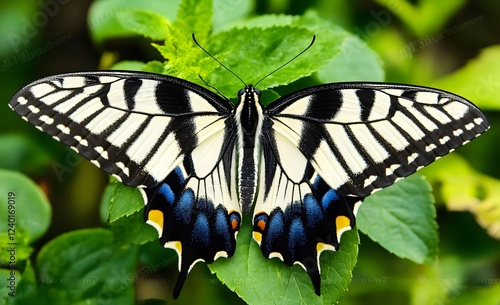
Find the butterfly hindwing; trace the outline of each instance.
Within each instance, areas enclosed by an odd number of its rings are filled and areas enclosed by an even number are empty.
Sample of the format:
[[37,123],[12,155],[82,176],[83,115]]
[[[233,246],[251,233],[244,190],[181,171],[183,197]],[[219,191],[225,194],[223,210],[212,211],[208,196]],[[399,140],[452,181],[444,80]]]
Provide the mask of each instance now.
[[[200,261],[211,263],[220,257],[231,257],[234,253],[236,245],[236,236],[240,226],[242,217],[236,194],[236,153],[231,136],[222,132],[217,133],[194,150],[163,182],[156,187],[145,191],[148,202],[145,213],[146,222],[155,227],[158,231],[160,242],[165,247],[173,249],[177,252],[179,259],[179,277],[174,290],[174,298],[178,297],[186,277],[194,265]],[[207,154],[206,158],[200,160],[199,153]],[[205,145],[210,146],[208,150]]]
[[228,116],[232,108],[231,104],[205,89],[192,83],[173,77],[148,73],[113,71],[98,71],[57,75],[43,78],[24,87],[13,96],[10,105],[12,109],[39,129],[72,148],[108,173],[114,175],[126,185],[149,187],[157,185],[181,162],[185,156],[211,135],[215,128],[207,128]]
[[[268,258],[278,258],[288,265],[298,264],[307,272],[313,284],[316,294],[320,295],[320,287],[321,283],[319,258],[323,250],[338,250],[342,233],[355,227],[355,215],[363,198],[342,196],[329,187],[300,152],[296,147],[286,147],[285,143],[277,144],[289,140],[279,135],[273,135],[270,130],[262,136],[262,155],[260,167],[260,179],[261,187],[256,201],[253,219],[253,238],[259,245],[264,256]],[[305,164],[305,168],[297,167],[298,163],[288,162],[292,158]],[[301,176],[296,175],[301,170]]]

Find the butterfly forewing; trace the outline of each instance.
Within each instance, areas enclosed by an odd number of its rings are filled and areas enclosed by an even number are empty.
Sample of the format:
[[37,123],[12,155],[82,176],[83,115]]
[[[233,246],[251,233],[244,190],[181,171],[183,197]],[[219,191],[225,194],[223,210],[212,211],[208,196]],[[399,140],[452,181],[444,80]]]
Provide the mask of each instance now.
[[74,149],[93,163],[130,186],[153,186],[159,183],[198,145],[211,136],[215,129],[212,125],[228,116],[232,109],[232,105],[205,89],[186,81],[171,77],[147,73],[110,71],[108,72],[76,73],[51,76],[37,81],[21,89],[12,99],[10,105],[17,113],[41,130]]
[[405,85],[374,83],[339,83],[319,86],[303,90],[282,98],[269,105],[266,111],[267,116],[272,117],[275,131],[288,138],[311,163],[325,181],[341,195],[364,197],[379,189],[394,183],[397,179],[407,176],[438,158],[473,139],[488,129],[488,122],[483,113],[472,104],[463,98],[453,94],[429,88]]

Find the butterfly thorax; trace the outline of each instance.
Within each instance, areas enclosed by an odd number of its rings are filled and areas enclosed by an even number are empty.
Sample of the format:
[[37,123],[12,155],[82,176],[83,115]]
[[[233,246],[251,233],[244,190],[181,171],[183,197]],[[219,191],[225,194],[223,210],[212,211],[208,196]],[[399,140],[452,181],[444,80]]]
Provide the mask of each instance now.
[[263,109],[260,103],[260,99],[261,93],[251,85],[247,85],[244,89],[240,90],[238,94],[239,103],[235,112],[235,118],[237,123],[238,133],[238,185],[240,197],[239,200],[244,213],[249,212],[256,193],[258,165],[258,155],[260,151],[260,137],[263,119]]

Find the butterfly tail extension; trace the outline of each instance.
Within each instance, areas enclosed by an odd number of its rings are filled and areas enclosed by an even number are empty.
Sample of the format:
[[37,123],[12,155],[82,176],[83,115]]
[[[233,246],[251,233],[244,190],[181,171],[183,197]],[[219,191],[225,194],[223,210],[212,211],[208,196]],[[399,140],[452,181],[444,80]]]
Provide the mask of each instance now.
[[241,221],[241,212],[230,205],[225,204],[229,195],[225,182],[218,182],[220,171],[216,168],[212,174],[204,179],[200,179],[192,175],[192,169],[180,165],[158,186],[145,191],[148,201],[145,211],[145,221],[157,229],[160,243],[166,248],[174,249],[178,255],[178,262],[179,276],[174,289],[174,298],[178,297],[187,276],[196,263],[200,262],[211,263],[221,257],[228,258],[234,254],[236,245],[236,237]]

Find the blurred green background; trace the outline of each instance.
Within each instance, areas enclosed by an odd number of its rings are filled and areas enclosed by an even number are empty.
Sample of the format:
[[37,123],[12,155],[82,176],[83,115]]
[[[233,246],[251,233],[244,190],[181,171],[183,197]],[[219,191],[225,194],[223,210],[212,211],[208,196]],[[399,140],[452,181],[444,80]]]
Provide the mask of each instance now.
[[[308,10],[315,10],[324,18],[341,26],[357,35],[378,53],[385,69],[386,81],[432,86],[462,95],[475,103],[486,112],[492,126],[491,130],[459,151],[452,161],[435,164],[425,171],[435,189],[440,239],[440,260],[437,266],[420,265],[395,257],[365,236],[361,236],[360,252],[352,284],[340,304],[469,304],[471,299],[478,304],[500,304],[500,194],[498,152],[500,135],[496,127],[500,120],[500,2],[484,0],[407,1],[393,0],[320,1],[275,0],[271,1],[256,1],[249,7],[244,8],[243,15],[279,14],[302,14]],[[48,233],[35,244],[36,250],[59,234],[81,228],[101,227],[100,202],[108,177],[93,165],[23,121],[6,106],[11,95],[25,84],[38,78],[57,73],[107,68],[115,62],[125,60],[163,60],[147,39],[125,33],[112,39],[89,25],[89,9],[93,3],[106,1],[74,0],[24,1],[2,0],[0,9],[0,168],[22,172],[35,181],[49,198],[53,214]],[[143,279],[137,283],[137,299],[172,298],[162,292],[162,284]],[[227,299],[225,288],[219,287],[221,294],[212,295],[214,304]],[[175,266],[169,266],[169,276],[154,276],[160,279],[175,275]],[[197,277],[209,276],[208,271],[197,268]],[[216,5],[235,5],[229,0],[217,1]],[[174,19],[175,11],[162,12]],[[353,69],[363,69],[362,65],[353,63]],[[114,1],[118,10],[120,2]]]

